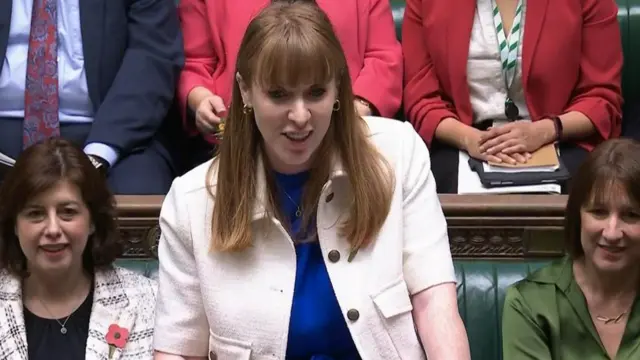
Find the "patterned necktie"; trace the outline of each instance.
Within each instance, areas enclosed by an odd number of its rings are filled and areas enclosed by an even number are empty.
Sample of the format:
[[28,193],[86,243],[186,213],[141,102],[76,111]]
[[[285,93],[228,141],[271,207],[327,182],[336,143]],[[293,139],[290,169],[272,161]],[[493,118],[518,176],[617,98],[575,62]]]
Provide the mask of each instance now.
[[27,62],[27,70],[25,86],[25,114],[23,132],[23,147],[26,148],[33,144],[50,137],[60,136],[58,112],[59,108],[58,85],[57,42],[57,0],[34,0],[33,5]]

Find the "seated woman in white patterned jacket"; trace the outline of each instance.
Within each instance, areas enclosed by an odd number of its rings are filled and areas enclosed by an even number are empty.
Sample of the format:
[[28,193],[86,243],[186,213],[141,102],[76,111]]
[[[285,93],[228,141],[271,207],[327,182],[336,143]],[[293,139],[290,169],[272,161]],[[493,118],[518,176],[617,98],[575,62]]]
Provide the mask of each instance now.
[[153,327],[156,286],[154,281],[138,274],[113,266],[113,261],[122,254],[122,245],[116,225],[115,202],[104,177],[93,165],[83,151],[65,140],[53,138],[25,149],[2,181],[0,193],[0,360],[49,360],[53,359],[76,360],[144,360],[153,358]]
[[160,221],[162,233],[159,248],[160,273],[154,342],[155,360],[182,359],[254,360],[409,360],[470,359],[468,341],[457,307],[454,270],[448,240],[447,227],[435,189],[426,146],[410,125],[384,118],[357,116],[344,53],[327,17],[312,1],[281,2],[269,4],[250,24],[239,49],[231,108],[223,128],[219,155],[174,181],[162,207]]

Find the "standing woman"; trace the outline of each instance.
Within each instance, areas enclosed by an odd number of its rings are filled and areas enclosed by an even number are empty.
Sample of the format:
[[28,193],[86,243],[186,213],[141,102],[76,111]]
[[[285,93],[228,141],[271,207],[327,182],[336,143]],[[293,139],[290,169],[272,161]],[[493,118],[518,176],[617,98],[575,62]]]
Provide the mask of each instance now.
[[344,49],[355,95],[354,104],[360,115],[378,115],[391,118],[398,112],[402,98],[402,50],[396,36],[389,0],[353,0],[347,1],[317,0],[179,0],[179,14],[184,35],[186,63],[178,84],[178,98],[183,107],[195,113],[195,121],[185,118],[185,129],[192,135],[200,134],[213,143],[221,118],[226,116],[226,111],[230,104],[234,81],[236,60],[240,43],[249,23],[263,8],[276,1],[303,1],[317,4],[327,14]]
[[621,89],[622,49],[616,2],[612,0],[459,0],[454,7],[448,0],[408,0],[404,17],[402,43],[405,67],[404,105],[409,120],[430,147],[438,193],[456,193],[458,181],[458,150],[466,151],[470,157],[507,163],[526,162],[530,154],[547,144],[559,142],[560,156],[572,176],[592,148],[606,139],[618,137],[621,130]]
[[454,272],[445,222],[430,170],[429,152],[410,125],[388,119],[370,117],[365,120],[356,114],[346,57],[327,17],[318,7],[307,2],[280,2],[270,5],[251,21],[239,50],[230,112],[218,156],[176,180],[162,207],[160,219],[162,234],[159,247],[159,290],[155,334],[156,360],[181,359],[331,359],[336,360],[469,359],[469,348],[464,326],[458,312]]
[[66,359],[74,360],[133,359],[151,359],[156,284],[152,280],[113,265],[114,260],[122,253],[122,245],[116,228],[114,201],[104,178],[92,164],[84,152],[65,140],[53,138],[27,148],[18,158],[13,169],[9,171],[0,188],[0,358],[11,360],[35,360]]

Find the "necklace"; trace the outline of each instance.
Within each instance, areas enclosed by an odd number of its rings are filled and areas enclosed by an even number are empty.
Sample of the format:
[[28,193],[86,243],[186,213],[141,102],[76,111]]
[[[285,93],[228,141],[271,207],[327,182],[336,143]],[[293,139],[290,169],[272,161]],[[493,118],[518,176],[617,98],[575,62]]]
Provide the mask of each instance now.
[[595,317],[597,320],[602,322],[606,325],[613,323],[615,324],[619,323],[622,319],[627,313],[626,311],[615,317],[608,317],[599,315]]
[[73,313],[67,316],[64,322],[60,322],[51,312],[43,301],[39,298],[38,299],[38,300],[49,314],[61,327],[60,331],[64,336],[67,332],[66,324],[69,319]]
[[294,201],[290,195],[284,190],[282,190],[284,193],[289,199],[296,207],[297,208],[295,214],[296,218],[299,218],[302,214],[302,209],[300,205]]

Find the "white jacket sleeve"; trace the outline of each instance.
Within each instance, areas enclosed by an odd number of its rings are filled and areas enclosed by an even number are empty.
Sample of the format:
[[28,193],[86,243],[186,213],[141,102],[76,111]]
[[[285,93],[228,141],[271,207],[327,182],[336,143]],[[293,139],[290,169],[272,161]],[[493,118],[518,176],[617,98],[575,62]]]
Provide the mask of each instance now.
[[207,356],[209,344],[209,326],[202,300],[199,275],[197,270],[188,218],[187,194],[180,189],[181,178],[176,178],[163,203],[159,219],[161,234],[158,251],[159,263],[158,295],[157,299],[154,342],[155,350],[177,355],[188,356]]
[[410,294],[415,294],[427,288],[443,283],[456,281],[449,241],[446,221],[436,191],[435,180],[431,171],[429,152],[424,142],[409,123],[406,123],[407,132],[405,136],[402,164],[404,173],[403,180],[403,215],[404,223],[403,270]]

